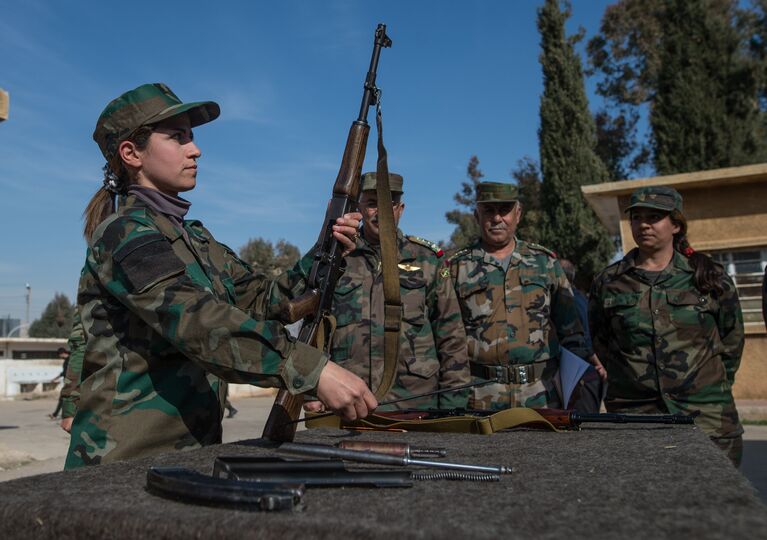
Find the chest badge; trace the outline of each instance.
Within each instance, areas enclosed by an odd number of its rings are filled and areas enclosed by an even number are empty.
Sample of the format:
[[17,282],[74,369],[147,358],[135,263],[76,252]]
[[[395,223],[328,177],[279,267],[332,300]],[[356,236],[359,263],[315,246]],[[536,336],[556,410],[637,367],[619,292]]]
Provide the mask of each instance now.
[[412,272],[416,271],[421,270],[421,268],[416,266],[411,265],[406,263],[401,263],[397,265],[400,269],[408,272]]

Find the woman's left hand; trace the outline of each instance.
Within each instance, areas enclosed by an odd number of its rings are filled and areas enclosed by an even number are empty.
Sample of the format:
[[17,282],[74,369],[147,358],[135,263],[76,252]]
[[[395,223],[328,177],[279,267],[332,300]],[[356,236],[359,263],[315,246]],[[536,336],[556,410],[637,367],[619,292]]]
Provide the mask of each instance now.
[[359,228],[362,218],[362,214],[358,212],[351,212],[336,220],[336,224],[332,227],[334,236],[344,247],[342,254],[344,256],[348,255],[356,246],[356,242],[359,237]]

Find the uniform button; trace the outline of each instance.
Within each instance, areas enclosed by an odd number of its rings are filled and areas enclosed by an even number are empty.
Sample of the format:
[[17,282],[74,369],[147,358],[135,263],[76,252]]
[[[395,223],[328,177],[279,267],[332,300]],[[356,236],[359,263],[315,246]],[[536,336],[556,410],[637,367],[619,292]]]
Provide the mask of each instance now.
[[298,376],[294,378],[293,385],[295,389],[301,388],[304,384],[304,380],[302,377]]
[[659,315],[659,309],[655,309],[654,308],[653,313],[657,315],[658,313]]

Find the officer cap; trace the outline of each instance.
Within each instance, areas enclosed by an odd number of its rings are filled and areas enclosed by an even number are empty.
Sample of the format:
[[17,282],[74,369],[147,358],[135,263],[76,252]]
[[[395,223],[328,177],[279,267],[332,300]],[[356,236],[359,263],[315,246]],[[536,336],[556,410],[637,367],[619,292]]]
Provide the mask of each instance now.
[[634,208],[641,207],[650,208],[670,212],[674,210],[683,211],[683,203],[682,196],[675,189],[665,186],[648,186],[636,189],[631,196],[629,205],[626,212]]
[[220,113],[220,106],[213,101],[183,103],[164,83],[153,84],[145,84],[123,94],[109,103],[99,117],[93,137],[107,161],[113,156],[120,142],[126,139],[137,129],[142,126],[154,124],[182,113],[188,113],[193,128],[216,119]]
[[[367,172],[362,175],[362,180],[361,191],[376,190],[377,185],[376,178],[376,172]],[[401,175],[394,173],[389,173],[389,183],[390,191],[394,193],[403,193],[403,178]]]
[[518,199],[518,194],[516,186],[508,183],[488,182],[480,182],[476,188],[476,203],[483,203],[516,202]]

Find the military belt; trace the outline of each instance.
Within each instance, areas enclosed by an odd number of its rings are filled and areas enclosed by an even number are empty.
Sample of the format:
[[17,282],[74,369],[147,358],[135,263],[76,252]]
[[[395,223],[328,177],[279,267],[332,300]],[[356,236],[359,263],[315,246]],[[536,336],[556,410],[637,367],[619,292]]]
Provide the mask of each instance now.
[[472,376],[487,379],[497,379],[499,383],[506,384],[528,384],[541,380],[547,362],[545,361],[528,364],[517,364],[509,366],[478,364],[480,363],[470,362],[470,368]]

